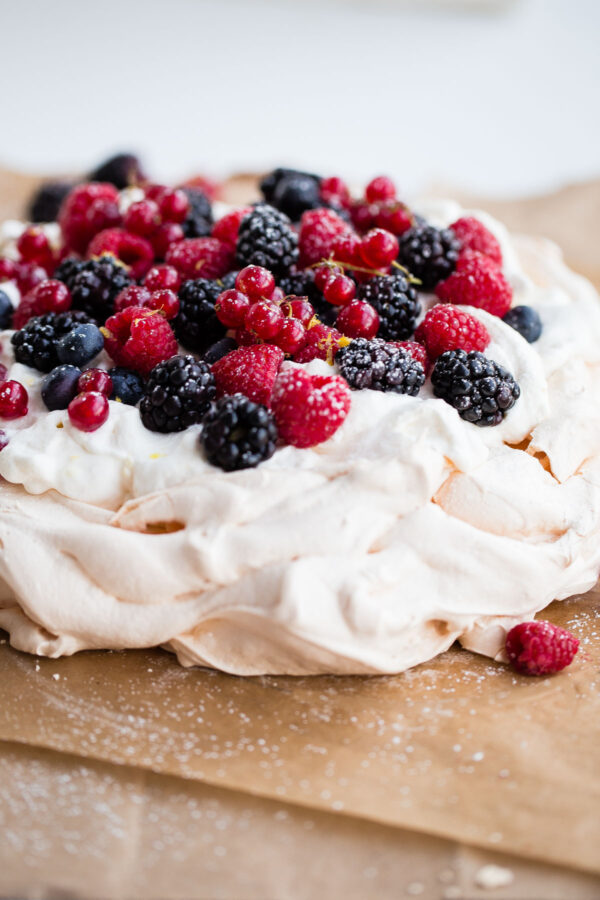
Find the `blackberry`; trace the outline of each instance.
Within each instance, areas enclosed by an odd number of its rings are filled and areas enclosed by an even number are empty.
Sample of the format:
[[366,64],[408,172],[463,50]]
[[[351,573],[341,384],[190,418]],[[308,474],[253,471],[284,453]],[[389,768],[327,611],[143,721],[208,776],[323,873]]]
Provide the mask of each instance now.
[[28,221],[39,223],[51,222],[57,219],[61,204],[74,185],[73,183],[61,181],[51,181],[42,183],[31,198],[27,208],[26,217]]
[[522,305],[510,309],[503,317],[503,321],[515,330],[531,344],[538,340],[542,332],[542,323],[539,315],[533,308]]
[[125,267],[110,254],[105,255],[85,261],[76,273],[67,275],[71,283],[66,282],[71,291],[72,299],[72,307],[84,311],[92,318],[101,323],[114,313],[114,301],[117,295],[122,289],[135,283],[129,276]]
[[192,425],[199,423],[210,407],[216,392],[214,378],[207,364],[189,356],[174,356],[167,360],[156,365],[152,370],[148,379],[140,405],[140,413],[143,424],[149,430],[165,433],[181,431]]
[[326,324],[332,325],[338,312],[338,308],[326,301],[323,295],[314,282],[314,270],[305,270],[291,273],[278,280],[278,286],[288,295],[307,297],[319,319]]
[[236,250],[236,263],[240,269],[248,265],[258,265],[267,268],[277,277],[287,274],[298,258],[298,234],[293,230],[289,218],[278,210],[266,204],[259,204],[247,215],[243,218],[239,229]]
[[202,358],[207,364],[211,365],[232,351],[238,348],[237,341],[229,337],[225,337],[211,345],[204,353]]
[[111,392],[110,399],[119,401],[128,405],[135,406],[144,394],[144,383],[139,374],[124,367],[113,367],[107,371],[112,380],[113,387]]
[[60,364],[57,349],[59,341],[77,325],[89,322],[89,317],[82,311],[70,311],[61,313],[51,313],[31,318],[22,329],[15,332],[11,338],[16,360],[21,363],[43,372],[49,372]]
[[378,338],[370,340],[359,338],[337,352],[335,359],[341,374],[353,389],[369,389],[387,392],[393,392],[416,396],[425,381],[424,367],[404,349],[393,346]]
[[309,179],[319,188],[322,179],[317,175],[293,169],[282,167],[278,167],[264,177],[260,183],[260,189],[266,202],[271,204],[281,183],[292,178],[298,178]]
[[110,183],[120,190],[130,186],[138,184],[147,179],[139,159],[135,154],[123,153],[112,156],[106,160],[89,174],[85,180],[89,181]]
[[226,335],[226,329],[218,319],[215,312],[215,300],[224,289],[218,282],[205,279],[186,280],[181,286],[179,292],[180,309],[172,323],[177,340],[187,349],[200,354],[211,345]]
[[75,276],[84,269],[85,261],[75,257],[67,257],[59,264],[52,275],[53,279],[61,281],[71,290]]
[[211,204],[207,195],[199,188],[182,188],[188,198],[190,205],[190,210],[182,225],[183,230],[186,238],[202,237],[210,235],[214,221]]
[[402,234],[399,239],[399,262],[407,268],[411,274],[420,280],[422,290],[432,290],[439,282],[444,280],[454,271],[460,250],[461,244],[451,229],[438,229],[425,223],[418,223]]
[[520,395],[520,388],[511,374],[501,366],[481,353],[474,351],[468,353],[463,350],[446,351],[437,359],[431,377],[434,395],[444,400],[457,410],[461,418],[478,426],[494,426],[501,423],[507,411],[513,407]]
[[378,332],[379,337],[389,340],[405,340],[413,335],[417,319],[421,311],[421,306],[416,289],[402,272],[397,270],[392,275],[376,276],[361,284],[358,289],[358,299],[368,302],[376,309],[380,318],[380,324]]
[[227,472],[256,466],[273,455],[278,435],[273,415],[265,406],[253,402],[240,393],[221,398],[204,418],[200,441],[209,462]]

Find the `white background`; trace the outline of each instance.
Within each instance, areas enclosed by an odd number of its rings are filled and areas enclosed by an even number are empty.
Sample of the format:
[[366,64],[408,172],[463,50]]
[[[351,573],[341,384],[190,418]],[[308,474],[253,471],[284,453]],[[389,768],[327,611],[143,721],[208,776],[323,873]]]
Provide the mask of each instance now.
[[593,0],[515,0],[486,12],[451,4],[371,0],[256,0],[103,0],[99,3],[82,0],[0,0],[3,84],[0,121],[0,164],[44,172],[77,171],[90,167],[112,150],[132,148],[142,153],[153,176],[176,178],[200,170],[218,174],[288,163],[361,181],[378,172],[392,173],[409,192],[436,180],[495,194],[542,191],[562,182],[597,175],[600,170],[600,2]]

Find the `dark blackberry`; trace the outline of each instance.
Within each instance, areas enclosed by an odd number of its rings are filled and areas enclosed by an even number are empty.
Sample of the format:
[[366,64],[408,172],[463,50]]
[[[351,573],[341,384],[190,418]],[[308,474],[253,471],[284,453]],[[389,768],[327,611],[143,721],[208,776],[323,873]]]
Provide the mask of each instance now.
[[31,318],[22,329],[15,332],[11,338],[16,360],[21,363],[44,372],[49,372],[60,364],[57,352],[57,347],[60,339],[71,331],[76,325],[89,322],[89,317],[82,311],[70,311],[61,313],[51,313]]
[[146,176],[142,168],[142,165],[137,155],[125,153],[112,156],[101,164],[88,175],[86,180],[97,182],[109,182],[119,189],[123,189],[130,186],[138,184],[146,180]]
[[181,431],[192,425],[199,423],[210,407],[216,392],[214,378],[208,365],[202,361],[198,361],[192,356],[175,356],[153,367],[148,379],[140,405],[140,413],[143,424],[148,430],[165,433]]
[[326,324],[332,325],[335,321],[339,309],[326,301],[323,295],[314,282],[314,270],[305,270],[291,273],[278,280],[278,286],[288,295],[307,297],[320,320]]
[[260,189],[266,202],[272,204],[276,192],[281,182],[293,178],[302,178],[309,179],[318,187],[320,187],[321,177],[311,173],[284,167],[278,167],[271,172],[264,176],[260,183]]
[[420,290],[432,290],[441,281],[447,278],[455,269],[461,246],[460,242],[451,229],[438,229],[425,223],[414,226],[402,234],[399,239],[399,262],[407,268],[411,274],[421,281]]
[[200,441],[209,462],[227,472],[256,466],[273,455],[278,435],[276,426],[272,414],[265,406],[255,403],[240,393],[221,398],[204,418]]
[[102,324],[114,313],[114,301],[119,291],[135,283],[129,276],[125,267],[110,254],[105,255],[85,261],[67,284],[71,290],[72,300],[72,307],[86,312],[89,316]]
[[267,268],[277,277],[287,274],[298,258],[298,234],[293,230],[289,218],[278,210],[266,204],[259,204],[247,215],[243,218],[239,229],[236,250],[236,264],[240,268],[250,265],[258,265]]
[[425,381],[423,366],[418,362],[404,349],[393,346],[378,338],[370,340],[359,338],[337,352],[335,359],[341,374],[353,389],[369,389],[387,392],[393,392],[416,396]]
[[215,300],[224,289],[218,282],[205,279],[186,280],[181,286],[178,293],[180,304],[179,312],[172,323],[177,340],[187,349],[200,354],[206,349],[224,336],[227,330],[218,319],[215,312]]
[[75,276],[84,269],[86,261],[75,257],[67,257],[59,264],[52,275],[53,279],[61,281],[71,290]]
[[538,340],[542,332],[542,323],[539,314],[533,308],[522,305],[510,309],[503,317],[503,321],[515,330],[531,344]]
[[511,374],[501,366],[481,353],[473,351],[468,353],[462,350],[444,352],[436,361],[431,377],[434,395],[444,400],[457,410],[462,419],[479,426],[494,426],[501,423],[507,411],[513,407],[520,395],[520,388]]
[[187,196],[190,204],[190,210],[182,225],[183,230],[186,238],[202,237],[210,235],[214,221],[210,200],[206,194],[200,189],[187,187],[182,189]]
[[141,377],[135,372],[124,367],[113,367],[107,371],[112,380],[113,387],[111,392],[110,399],[119,401],[128,405],[135,406],[144,394],[144,383]]
[[60,207],[64,199],[75,184],[63,181],[51,181],[42,183],[30,199],[26,213],[26,220],[37,223],[51,222],[57,219]]
[[421,311],[421,306],[416,289],[402,272],[396,270],[392,275],[376,276],[362,283],[358,289],[358,299],[369,302],[376,310],[380,316],[379,337],[389,340],[405,340],[412,336],[415,329],[416,321]]

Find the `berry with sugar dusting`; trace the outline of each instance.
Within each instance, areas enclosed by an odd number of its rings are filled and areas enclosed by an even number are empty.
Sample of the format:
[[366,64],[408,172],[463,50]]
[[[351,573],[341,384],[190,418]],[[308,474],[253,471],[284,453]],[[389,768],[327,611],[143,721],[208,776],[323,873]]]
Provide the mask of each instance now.
[[414,217],[408,208],[403,204],[396,200],[390,200],[379,204],[376,216],[376,224],[378,228],[382,228],[397,236],[401,235],[410,229],[414,224]]
[[385,269],[395,260],[398,254],[399,247],[397,238],[391,233],[380,228],[375,228],[366,233],[361,241],[360,248],[360,253],[365,266],[375,269]]
[[275,451],[278,434],[272,414],[267,408],[250,400],[242,394],[222,397],[205,416],[200,437],[200,443],[209,462],[226,471],[232,471],[254,467],[272,456]]
[[177,354],[177,342],[170,325],[162,315],[142,307],[129,307],[108,319],[102,331],[105,341],[105,349],[118,366],[130,368],[144,376],[148,375],[155,365]]
[[315,309],[309,301],[306,296],[298,296],[290,295],[283,302],[280,307],[283,314],[288,318],[292,318],[300,321],[306,328],[315,316]]
[[460,250],[460,242],[452,230],[448,229],[439,229],[424,223],[418,223],[402,234],[399,240],[399,262],[407,268],[411,274],[420,280],[422,290],[431,290],[440,282],[448,277],[455,270]]
[[193,356],[178,356],[174,355],[155,366],[149,376],[140,405],[140,414],[143,425],[149,430],[163,433],[178,432],[200,422],[209,409],[216,394],[214,378],[206,362],[195,360]]
[[171,245],[165,255],[165,262],[169,265],[174,266],[184,279],[217,279],[226,274],[233,266],[233,254],[230,246],[213,237],[201,237],[181,240]]
[[380,325],[380,318],[376,309],[368,302],[356,300],[343,307],[336,318],[336,327],[341,333],[350,338],[373,338],[377,335]]
[[91,368],[80,374],[77,381],[78,392],[82,393],[92,391],[98,392],[110,398],[114,389],[113,381],[110,375],[107,371],[96,368]]
[[143,285],[131,284],[119,292],[114,302],[114,312],[117,313],[128,307],[135,306],[145,306],[151,295],[151,291]]
[[349,206],[351,197],[349,189],[345,181],[341,178],[337,176],[331,176],[321,180],[320,189],[320,196],[324,204],[334,207],[345,208]]
[[272,273],[261,266],[252,265],[244,268],[239,271],[236,277],[235,285],[238,290],[253,298],[270,298],[275,288],[275,279]]
[[402,271],[394,270],[390,275],[374,276],[359,286],[358,298],[369,303],[379,313],[380,321],[379,336],[388,340],[402,340],[410,337],[414,330],[417,319],[421,312],[421,306],[416,289]]
[[212,229],[212,236],[220,240],[234,250],[237,242],[241,221],[252,212],[252,208],[248,206],[244,206],[229,212],[215,223]]
[[246,313],[244,324],[245,329],[254,334],[259,338],[266,341],[273,339],[278,334],[281,329],[284,319],[283,313],[279,307],[267,301],[259,301],[250,306]]
[[392,345],[405,350],[418,362],[422,365],[425,375],[428,375],[432,364],[425,347],[420,343],[416,341],[401,341],[397,342],[390,342]]
[[172,266],[164,264],[159,264],[151,268],[146,274],[143,280],[143,284],[149,291],[166,290],[178,291],[181,284],[181,277],[176,269]]
[[88,322],[89,318],[86,314],[80,311],[69,311],[60,313],[50,313],[32,318],[19,330],[14,332],[11,338],[16,360],[21,363],[43,372],[48,372],[59,365],[59,359],[57,353],[57,345],[61,338],[72,330],[76,325]]
[[281,327],[274,340],[276,344],[286,355],[291,356],[295,355],[305,346],[307,338],[305,325],[298,318],[286,318]]
[[516,625],[508,632],[506,640],[506,652],[513,667],[520,673],[525,675],[536,676],[557,673],[571,664],[578,650],[579,641],[572,633],[547,621],[531,621]]
[[386,392],[393,392],[416,396],[424,383],[425,377],[422,365],[407,351],[377,338],[370,340],[359,338],[340,350],[334,358],[341,374],[352,388],[356,390],[368,389]]
[[257,403],[269,406],[274,383],[284,357],[283,351],[278,347],[268,344],[241,347],[229,353],[213,364],[212,369],[218,397],[228,394],[240,393]]
[[475,217],[461,217],[449,227],[461,242],[462,251],[477,251],[492,259],[498,266],[502,266],[502,253],[500,245],[495,236]]
[[350,303],[356,297],[356,284],[349,276],[341,275],[335,275],[326,281],[323,291],[324,297],[327,302],[335,306],[344,306]]
[[219,294],[215,303],[215,310],[218,320],[227,328],[238,328],[244,325],[247,313],[250,307],[250,300],[246,294],[238,290],[230,289]]
[[301,219],[299,237],[299,267],[304,268],[327,258],[331,255],[335,238],[349,231],[348,225],[335,211],[321,208],[307,211],[303,214]]
[[153,200],[145,199],[133,203],[128,208],[124,214],[123,219],[124,228],[129,232],[144,237],[150,237],[161,223],[161,219],[158,206]]
[[100,329],[93,323],[82,323],[77,325],[59,340],[56,347],[57,354],[61,363],[80,367],[88,363],[100,353],[104,345],[104,340]]
[[339,349],[349,343],[349,339],[335,328],[319,323],[307,329],[305,342],[301,349],[294,354],[294,361],[300,363],[306,363],[318,358],[332,363],[336,353]]
[[86,252],[89,242],[101,230],[118,226],[121,220],[118,203],[119,197],[117,189],[110,183],[87,183],[74,187],[66,197],[61,207],[58,219],[66,246],[82,255]]
[[132,278],[139,279],[143,277],[153,264],[154,260],[154,250],[152,244],[145,238],[139,235],[131,233],[121,228],[111,228],[99,232],[91,241],[88,247],[87,254],[88,258],[100,256],[105,253],[112,254],[126,266]]
[[330,376],[311,375],[301,367],[291,366],[282,371],[276,380],[272,397],[272,407],[280,437],[283,441],[296,447],[305,448],[314,446],[327,440],[335,434],[347,417],[351,404],[351,393],[344,379],[334,375]]
[[143,305],[147,308],[159,312],[169,321],[176,317],[180,308],[180,302],[176,293],[172,290],[164,289],[152,292],[149,298]]
[[252,264],[266,268],[276,276],[285,276],[298,260],[298,237],[286,215],[266,204],[259,204],[241,221],[236,246],[236,264],[241,268]]
[[450,350],[483,351],[489,344],[491,339],[488,331],[484,324],[464,310],[450,304],[436,304],[427,313],[415,333],[416,340],[423,344],[430,358],[435,359],[443,353]]
[[463,420],[479,426],[496,426],[500,424],[509,410],[514,406],[520,395],[520,388],[511,374],[496,362],[475,351],[467,353],[462,350],[446,351],[438,358],[434,366],[431,377],[434,395],[444,400],[456,409]]
[[513,295],[512,288],[494,261],[480,253],[471,252],[460,260],[455,271],[447,278],[436,286],[435,294],[444,302],[471,306],[483,309],[493,315],[503,317],[511,307]]
[[105,423],[109,415],[109,404],[107,398],[101,393],[94,391],[89,391],[79,394],[68,404],[68,414],[71,424],[79,430],[89,433],[95,431]]
[[537,312],[531,307],[523,305],[519,305],[510,309],[503,317],[503,321],[520,334],[528,343],[533,343],[539,339],[543,330],[541,318]]
[[26,388],[19,382],[15,380],[6,380],[0,386],[0,418],[9,419],[13,419],[22,417],[28,413],[28,394]]

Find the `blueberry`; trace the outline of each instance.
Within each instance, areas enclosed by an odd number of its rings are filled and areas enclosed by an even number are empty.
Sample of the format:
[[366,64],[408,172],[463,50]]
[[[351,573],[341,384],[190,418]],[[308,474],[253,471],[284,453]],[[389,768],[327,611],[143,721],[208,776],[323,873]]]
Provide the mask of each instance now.
[[13,307],[9,297],[5,292],[0,290],[0,330],[6,329],[10,327],[12,319]]
[[234,339],[225,337],[210,346],[204,353],[202,357],[205,362],[211,365],[233,350],[237,349],[237,343]]
[[92,323],[87,323],[76,326],[59,341],[57,347],[57,354],[60,362],[77,366],[81,366],[91,361],[102,349],[104,345],[104,339],[98,327]]
[[538,340],[542,332],[542,323],[539,314],[532,308],[524,305],[512,308],[503,318],[504,322],[518,332],[527,342],[532,343]]
[[138,374],[124,367],[114,367],[108,371],[113,383],[113,388],[110,399],[114,400],[118,400],[128,405],[134,406],[138,403],[142,396],[144,391],[144,385],[143,381]]
[[295,221],[299,220],[304,211],[320,206],[320,196],[319,185],[314,178],[301,174],[294,174],[282,177],[274,190],[272,205],[279,209]]
[[42,381],[41,390],[42,399],[49,410],[66,409],[78,392],[77,382],[81,374],[81,369],[72,365],[62,365],[55,368],[46,375]]

